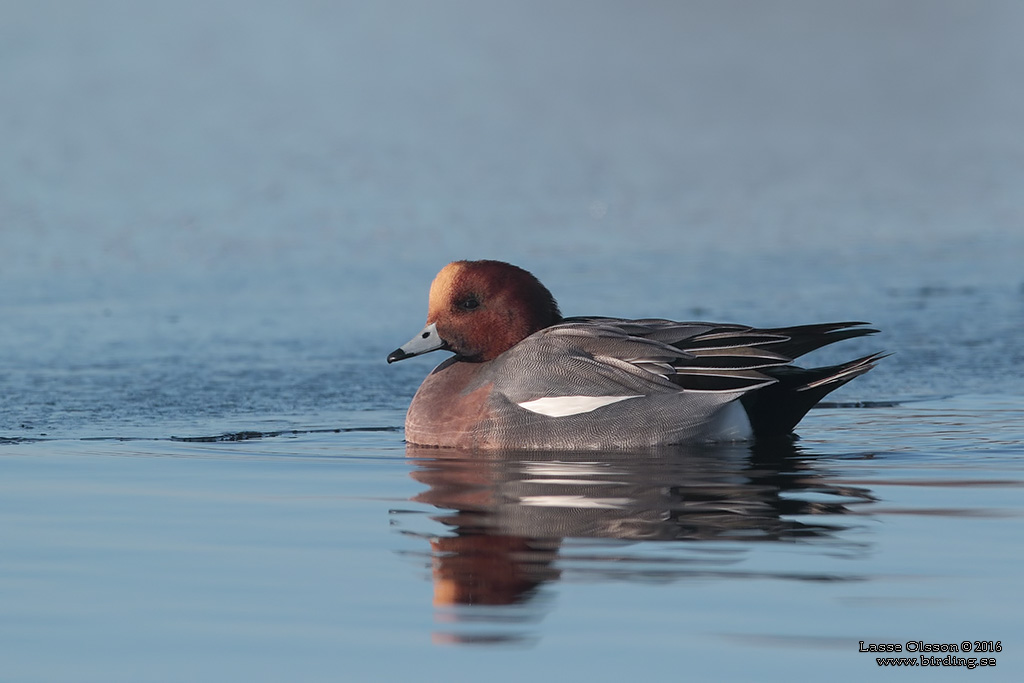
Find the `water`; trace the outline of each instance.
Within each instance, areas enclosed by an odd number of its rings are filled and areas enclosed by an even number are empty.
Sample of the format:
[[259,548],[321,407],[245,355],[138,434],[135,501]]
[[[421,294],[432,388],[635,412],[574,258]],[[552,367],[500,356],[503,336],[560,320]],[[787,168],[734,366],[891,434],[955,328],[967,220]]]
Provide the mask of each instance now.
[[[881,670],[857,643],[1000,641],[986,680],[1018,680],[1022,670],[1021,562],[1024,419],[1024,194],[1024,95],[1018,86],[1024,14],[1016,3],[764,3],[435,5],[58,3],[4,3],[0,9],[0,475],[0,681],[356,680],[520,680],[550,669],[593,681],[686,676],[701,680],[784,680],[808,671],[859,681]],[[406,449],[401,430],[406,404],[437,356],[386,366],[384,356],[422,327],[429,279],[448,259],[498,257],[531,269],[552,289],[567,315],[667,316],[775,326],[827,320],[868,319],[883,332],[818,352],[822,364],[882,349],[896,353],[807,415],[796,444],[689,448],[637,454],[458,454]],[[899,677],[960,678],[964,667],[929,667]]]

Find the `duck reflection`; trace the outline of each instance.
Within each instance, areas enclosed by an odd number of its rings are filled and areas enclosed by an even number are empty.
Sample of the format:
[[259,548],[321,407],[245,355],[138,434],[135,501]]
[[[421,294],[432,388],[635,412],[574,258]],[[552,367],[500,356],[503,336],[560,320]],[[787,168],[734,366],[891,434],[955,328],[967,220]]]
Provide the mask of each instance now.
[[[863,552],[855,543],[838,543],[836,534],[846,528],[830,516],[848,514],[852,506],[875,500],[868,489],[832,484],[791,441],[769,443],[662,449],[637,453],[561,452],[464,452],[407,446],[407,454],[415,466],[411,476],[428,488],[413,499],[443,511],[432,518],[449,528],[451,534],[430,539],[434,600],[436,607],[521,605],[534,601],[541,586],[559,579],[563,569],[621,579],[751,575],[734,571],[748,543],[827,539],[848,552]],[[691,542],[684,547],[695,552],[664,557],[665,548],[684,548],[664,542]],[[836,578],[806,575],[788,578],[823,580]],[[828,522],[811,519],[829,514]]]

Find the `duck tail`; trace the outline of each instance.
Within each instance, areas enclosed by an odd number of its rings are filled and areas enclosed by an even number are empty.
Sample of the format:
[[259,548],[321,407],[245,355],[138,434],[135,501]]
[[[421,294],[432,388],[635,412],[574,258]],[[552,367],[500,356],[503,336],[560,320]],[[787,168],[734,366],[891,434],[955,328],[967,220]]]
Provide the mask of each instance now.
[[838,365],[807,369],[789,365],[763,369],[763,373],[777,379],[776,383],[746,394],[741,399],[757,438],[788,436],[806,413],[826,395],[853,379],[869,371],[882,359],[892,354],[882,352],[872,354]]

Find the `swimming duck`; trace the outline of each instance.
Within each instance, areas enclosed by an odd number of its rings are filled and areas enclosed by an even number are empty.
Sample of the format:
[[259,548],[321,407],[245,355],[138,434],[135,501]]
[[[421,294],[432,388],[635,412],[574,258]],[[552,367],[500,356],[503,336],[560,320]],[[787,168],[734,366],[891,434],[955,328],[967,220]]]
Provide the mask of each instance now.
[[831,343],[878,332],[858,321],[763,329],[733,324],[597,317],[563,317],[551,292],[527,270],[497,260],[454,261],[441,270],[430,287],[427,323],[422,331],[387,357],[388,364],[440,349],[454,353],[427,376],[413,398],[405,423],[406,441],[416,445],[476,449],[558,450],[597,449],[635,449],[685,443],[733,441],[788,435],[811,407],[827,394],[874,367],[883,354],[875,353],[839,365],[805,369],[792,364],[793,359]]

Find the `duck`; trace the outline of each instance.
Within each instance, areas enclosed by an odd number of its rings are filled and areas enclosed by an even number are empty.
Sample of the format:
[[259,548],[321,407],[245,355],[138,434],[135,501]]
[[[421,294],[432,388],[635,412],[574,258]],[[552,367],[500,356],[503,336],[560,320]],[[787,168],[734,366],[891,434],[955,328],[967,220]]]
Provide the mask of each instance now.
[[807,412],[827,394],[872,369],[885,353],[874,353],[838,365],[804,368],[793,364],[796,358],[832,343],[879,332],[864,322],[837,322],[762,329],[738,324],[587,316],[563,317],[554,296],[533,274],[517,266],[498,260],[459,260],[443,267],[430,285],[426,325],[417,335],[387,356],[388,364],[440,350],[453,353],[427,375],[413,397],[405,418],[405,441],[416,446],[484,450],[632,450],[684,444],[749,441],[794,436],[793,430]]

